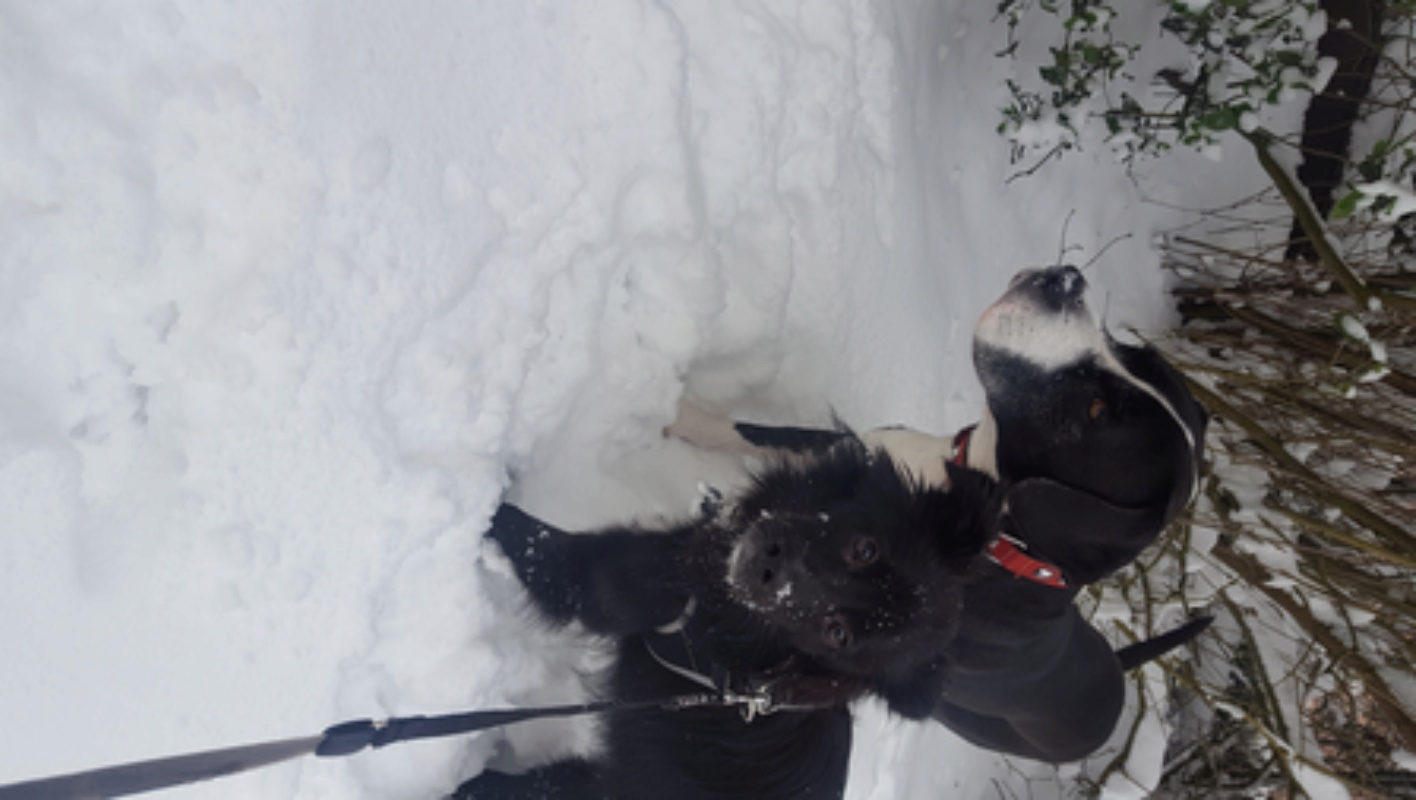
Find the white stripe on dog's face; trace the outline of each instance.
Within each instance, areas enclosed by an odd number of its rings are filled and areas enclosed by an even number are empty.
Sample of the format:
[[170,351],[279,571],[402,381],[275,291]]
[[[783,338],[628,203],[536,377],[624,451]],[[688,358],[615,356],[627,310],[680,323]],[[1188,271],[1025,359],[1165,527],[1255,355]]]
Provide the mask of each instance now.
[[1107,352],[1106,339],[1083,302],[1058,310],[1045,308],[1028,294],[1012,290],[985,311],[974,330],[975,341],[1007,352],[1029,362],[1046,371],[1052,371],[1077,362],[1089,355]]

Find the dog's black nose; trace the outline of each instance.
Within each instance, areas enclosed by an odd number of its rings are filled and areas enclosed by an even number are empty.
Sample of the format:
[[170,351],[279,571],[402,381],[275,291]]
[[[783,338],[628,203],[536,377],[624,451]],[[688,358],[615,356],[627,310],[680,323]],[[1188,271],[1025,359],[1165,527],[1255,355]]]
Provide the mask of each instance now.
[[1087,282],[1079,269],[1070,265],[1058,265],[1043,270],[1039,276],[1045,290],[1056,293],[1062,297],[1069,299],[1080,297],[1084,292],[1087,286]]
[[791,540],[769,533],[748,536],[740,545],[730,568],[730,580],[758,605],[779,605],[788,601],[793,589],[794,578],[799,577],[798,548],[793,545]]
[[776,540],[770,540],[763,543],[757,550],[754,560],[754,576],[758,583],[760,588],[766,590],[775,590],[783,581],[785,574],[782,562],[783,548],[781,542]]
[[1058,265],[1049,267],[1024,270],[1015,275],[1010,284],[1010,291],[1023,291],[1033,294],[1051,307],[1056,308],[1080,302],[1087,287],[1087,282],[1079,269],[1070,265]]
[[1087,287],[1087,283],[1081,271],[1073,265],[1058,265],[1047,270],[1050,279],[1058,284],[1059,291],[1070,297],[1077,297],[1084,293]]

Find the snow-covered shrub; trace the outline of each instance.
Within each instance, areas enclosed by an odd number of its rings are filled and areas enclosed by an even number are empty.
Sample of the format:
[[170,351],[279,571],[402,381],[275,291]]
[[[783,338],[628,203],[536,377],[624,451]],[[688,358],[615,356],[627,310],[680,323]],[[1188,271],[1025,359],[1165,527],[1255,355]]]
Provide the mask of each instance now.
[[[1012,34],[1030,17],[1047,14],[1059,19],[1062,33],[1037,73],[1041,84],[1010,81],[1011,102],[1004,108],[1000,131],[1023,150],[1075,145],[1082,126],[1097,120],[1105,125],[1109,141],[1127,155],[1162,153],[1177,143],[1200,148],[1216,143],[1220,134],[1230,130],[1253,131],[1263,110],[1322,89],[1336,65],[1332,59],[1319,59],[1315,42],[1327,30],[1327,17],[1314,0],[1184,0],[1116,6],[1097,0],[1004,0],[1000,7]],[[1140,46],[1116,34],[1120,13],[1153,15],[1160,6],[1159,28],[1185,45],[1186,61],[1162,68],[1154,74],[1132,75],[1126,71],[1140,53]],[[1165,91],[1152,91],[1157,82]]]
[[[999,9],[1010,30],[1005,54],[1038,64],[1037,81],[1013,80],[1001,130],[1019,155],[1047,151],[1042,160],[1100,134],[1125,158],[1162,154],[1176,145],[1207,149],[1229,134],[1247,141],[1274,186],[1167,240],[1166,260],[1176,275],[1184,325],[1160,341],[1213,415],[1204,488],[1188,519],[1123,575],[1089,594],[1096,620],[1140,617],[1154,632],[1177,614],[1204,606],[1221,618],[1194,660],[1166,659],[1164,675],[1134,675],[1142,712],[1115,759],[1085,774],[1099,796],[1115,797],[1156,781],[1130,775],[1131,755],[1158,726],[1171,731],[1159,797],[1416,797],[1416,222],[1416,56],[1416,4],[1401,0],[1362,7],[1383,16],[1361,33],[1307,0],[1181,0],[1112,5],[1100,0],[1003,0]],[[1314,146],[1297,131],[1271,131],[1272,108],[1323,91],[1337,64],[1318,56],[1318,39],[1330,29],[1347,29],[1365,63],[1358,113],[1341,145]],[[1326,220],[1287,165],[1302,149],[1345,164],[1344,192]],[[1022,27],[1051,23],[1059,31],[1045,55],[1021,53]],[[1132,41],[1158,24],[1173,52],[1148,61]],[[1311,242],[1313,261],[1293,260],[1290,236]]]
[[1172,797],[1250,797],[1255,786],[1322,797],[1345,788],[1355,797],[1412,795],[1416,746],[1416,306],[1393,300],[1416,297],[1416,274],[1405,267],[1405,248],[1393,224],[1346,225],[1326,237],[1344,267],[1386,301],[1360,305],[1323,265],[1282,261],[1283,232],[1251,226],[1253,239],[1275,244],[1238,249],[1213,243],[1219,237],[1171,237],[1166,259],[1181,281],[1177,293],[1185,323],[1161,342],[1214,417],[1208,443],[1208,477],[1189,520],[1145,568],[1153,571],[1146,602],[1208,603],[1222,618],[1194,670],[1173,676],[1198,702],[1201,720],[1174,747],[1165,787]]
[[[1224,133],[1235,133],[1264,148],[1280,143],[1308,156],[1298,134],[1280,136],[1264,128],[1265,112],[1323,92],[1340,66],[1336,58],[1319,56],[1318,41],[1330,29],[1343,29],[1371,51],[1371,83],[1364,96],[1349,99],[1358,106],[1355,134],[1346,153],[1323,154],[1346,160],[1345,188],[1329,215],[1340,221],[1361,212],[1396,220],[1416,210],[1416,116],[1410,113],[1416,98],[1416,2],[1405,0],[1369,5],[1381,34],[1371,42],[1346,19],[1330,19],[1315,0],[1164,0],[1116,6],[1101,0],[1000,0],[999,11],[1008,28],[1008,42],[1000,55],[1017,56],[1019,27],[1050,20],[1057,29],[1055,42],[1040,59],[1036,80],[1007,80],[1010,100],[1002,109],[998,130],[1012,145],[1017,159],[1044,151],[1049,154],[1077,147],[1091,126],[1100,126],[1104,140],[1123,158],[1162,154],[1177,144],[1203,150],[1218,145]],[[1181,44],[1170,61],[1142,63],[1140,45],[1114,32],[1129,18],[1132,34],[1152,23],[1162,31],[1157,40]]]

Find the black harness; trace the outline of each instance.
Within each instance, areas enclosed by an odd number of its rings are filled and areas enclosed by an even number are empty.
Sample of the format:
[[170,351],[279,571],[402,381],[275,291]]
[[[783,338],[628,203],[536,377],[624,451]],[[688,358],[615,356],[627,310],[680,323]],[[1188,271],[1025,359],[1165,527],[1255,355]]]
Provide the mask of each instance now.
[[[745,723],[751,723],[755,718],[782,711],[808,711],[821,706],[782,702],[774,696],[773,669],[760,674],[734,672],[712,658],[695,640],[690,631],[690,624],[697,607],[697,599],[691,598],[677,620],[641,637],[647,652],[659,666],[723,698],[722,706],[737,706]],[[789,658],[782,666],[791,663]]]

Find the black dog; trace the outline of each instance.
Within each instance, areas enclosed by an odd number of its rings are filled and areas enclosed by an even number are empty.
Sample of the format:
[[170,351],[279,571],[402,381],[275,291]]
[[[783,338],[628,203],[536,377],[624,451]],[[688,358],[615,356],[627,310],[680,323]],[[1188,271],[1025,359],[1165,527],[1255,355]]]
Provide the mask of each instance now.
[[960,634],[949,647],[950,684],[935,717],[965,738],[984,747],[1047,761],[1075,760],[1090,753],[1110,737],[1124,701],[1122,671],[1200,633],[1210,620],[1200,618],[1167,635],[1112,656],[1104,638],[1081,618],[1072,600],[1077,591],[1129,564],[1186,506],[1197,490],[1206,416],[1156,349],[1119,344],[1095,324],[1084,302],[1085,281],[1073,267],[1056,267],[1020,273],[1002,298],[985,312],[975,330],[974,361],[986,393],[989,411],[964,459],[995,474],[1008,489],[1004,533],[1025,544],[1029,554],[1065,579],[1065,588],[1012,577],[1001,568],[971,589]]
[[1207,416],[1185,388],[1183,380],[1154,348],[1119,344],[1095,324],[1084,301],[1085,281],[1074,267],[1056,267],[1020,273],[1002,298],[986,311],[975,328],[973,360],[987,396],[988,412],[978,429],[979,452],[969,451],[967,462],[994,475],[1010,486],[1009,506],[1021,532],[1040,550],[1069,548],[1069,578],[1089,584],[1129,563],[1188,504],[1196,490]]
[[[866,437],[890,439],[894,451],[920,475],[937,474],[943,462],[953,460],[998,478],[1008,494],[1004,521],[983,555],[983,578],[968,587],[958,633],[945,649],[948,682],[934,716],[965,739],[993,750],[1051,762],[1075,760],[1091,753],[1109,738],[1124,704],[1123,672],[1195,636],[1209,623],[1205,618],[1114,654],[1104,638],[1081,617],[1073,602],[1079,589],[1129,564],[1177,516],[1195,492],[1206,419],[1177,374],[1153,348],[1117,344],[1094,321],[1084,302],[1085,280],[1072,266],[1019,273],[1004,296],[984,313],[975,331],[975,364],[986,392],[988,411],[975,430],[955,441],[902,429],[875,431]],[[700,445],[758,454],[776,450],[809,453],[829,446],[840,435],[834,431],[728,423],[685,405],[669,433]]]
[[1001,498],[994,481],[979,472],[941,464],[931,483],[924,483],[888,451],[844,433],[810,459],[775,465],[760,474],[734,502],[695,521],[655,533],[621,527],[583,535],[568,534],[505,504],[496,514],[489,535],[500,543],[540,614],[554,624],[578,620],[591,632],[618,638],[617,653],[603,692],[616,701],[658,700],[704,692],[705,686],[766,693],[782,710],[747,721],[737,707],[623,709],[606,714],[604,758],[560,762],[520,776],[488,772],[459,787],[456,798],[675,798],[841,798],[852,738],[847,702],[868,693],[882,697],[894,712],[919,720],[933,713],[945,688],[944,653],[959,626],[962,594],[986,540],[996,527]]

